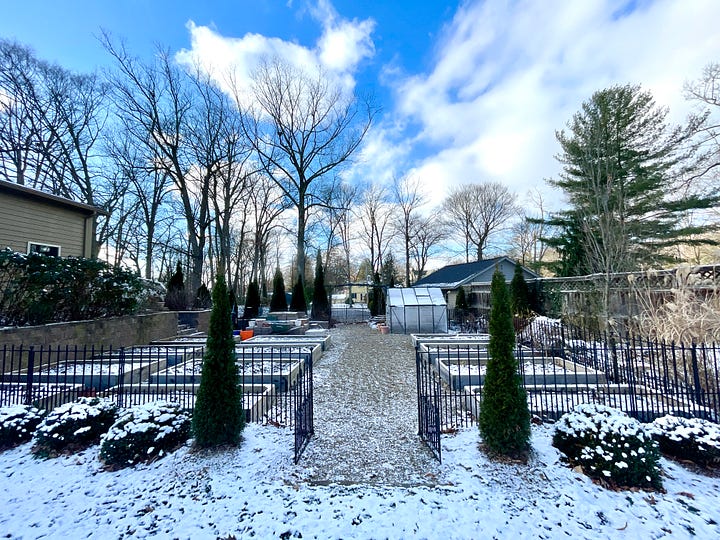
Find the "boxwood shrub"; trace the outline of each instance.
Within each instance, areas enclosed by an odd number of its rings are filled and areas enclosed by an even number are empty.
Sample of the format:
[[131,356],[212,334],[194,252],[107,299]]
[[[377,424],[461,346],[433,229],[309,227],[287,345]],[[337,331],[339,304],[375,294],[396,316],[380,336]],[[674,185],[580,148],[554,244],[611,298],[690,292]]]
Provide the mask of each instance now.
[[663,489],[660,474],[658,445],[644,425],[619,410],[601,405],[591,404],[583,404],[577,406],[570,412],[562,416],[557,423],[553,439],[553,445],[566,454],[571,464],[581,466],[585,474],[602,480],[613,487],[636,487],[654,489]]
[[99,442],[101,436],[106,433],[115,420],[117,408],[113,401],[106,399],[84,397],[75,402],[62,405],[52,410],[43,420],[36,429],[34,440],[33,453],[40,457],[51,457],[61,453],[77,451]]
[[103,437],[101,443],[100,458],[108,468],[117,469],[156,459],[175,449],[190,438],[191,426],[190,418],[178,404],[162,401],[157,401],[128,409],[121,413],[115,423]]
[[14,405],[0,408],[0,450],[4,450],[26,442],[30,441],[35,430],[43,418],[43,412],[32,406],[28,405]]
[[650,433],[659,444],[660,451],[674,458],[691,461],[705,467],[720,467],[720,425],[703,419],[693,418],[685,418],[669,415],[657,419],[648,426]]

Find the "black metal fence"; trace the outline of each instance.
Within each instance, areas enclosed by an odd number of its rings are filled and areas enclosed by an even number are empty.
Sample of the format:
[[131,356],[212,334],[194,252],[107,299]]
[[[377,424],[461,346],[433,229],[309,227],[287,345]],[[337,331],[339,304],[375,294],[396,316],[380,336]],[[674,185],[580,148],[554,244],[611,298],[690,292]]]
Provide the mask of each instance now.
[[416,371],[418,406],[418,433],[440,462],[442,461],[440,436],[441,432],[441,400],[443,385],[439,373],[430,364],[428,355],[416,354]]
[[[526,392],[531,413],[546,419],[555,419],[579,404],[593,402],[615,407],[644,422],[669,414],[720,421],[720,344],[682,344],[607,334],[592,334],[583,330],[555,324],[533,322],[519,332],[516,351],[519,373]],[[442,382],[438,397],[441,430],[474,423],[480,408],[488,356],[486,343],[477,335],[465,339],[429,339],[418,343],[416,350],[418,370],[422,367],[427,372],[423,377],[439,377]],[[421,394],[419,389],[418,399],[420,405]]]
[[312,357],[310,356],[303,360],[302,371],[295,384],[291,387],[294,432],[294,462],[297,464],[304,450],[307,446],[311,438],[314,434],[314,399],[313,376],[313,364]]
[[[122,408],[160,399],[172,400],[192,412],[202,371],[204,343],[187,341],[139,347],[115,349],[111,347],[0,347],[0,407],[15,404],[31,404],[43,409],[50,409],[83,396],[99,396],[114,399]],[[247,421],[291,425],[299,418],[302,422],[301,431],[312,433],[312,364],[316,346],[263,345],[237,344],[236,352],[239,379],[243,389],[244,407]],[[298,417],[297,409],[303,409]]]

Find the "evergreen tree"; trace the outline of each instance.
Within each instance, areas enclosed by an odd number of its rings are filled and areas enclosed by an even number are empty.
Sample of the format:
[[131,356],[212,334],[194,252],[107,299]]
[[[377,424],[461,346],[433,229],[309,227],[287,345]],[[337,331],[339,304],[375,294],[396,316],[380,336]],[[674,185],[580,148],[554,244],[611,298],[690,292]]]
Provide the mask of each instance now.
[[178,260],[175,272],[169,279],[165,301],[165,305],[168,309],[176,311],[187,309],[187,296],[184,285],[184,277],[180,263]]
[[251,281],[248,287],[243,318],[246,319],[253,319],[259,317],[260,305],[260,300],[259,287],[257,281]]
[[307,305],[305,297],[305,292],[304,287],[302,282],[299,278],[294,285],[293,288],[291,300],[290,311],[301,312],[307,312]]
[[211,307],[212,303],[211,298],[211,294],[204,282],[198,289],[195,300],[194,307],[198,309],[206,309]]
[[510,294],[511,298],[512,314],[519,317],[525,317],[529,315],[531,311],[530,306],[530,293],[528,285],[524,277],[522,266],[516,262],[513,278],[510,285]]
[[380,275],[376,272],[374,276],[373,286],[369,293],[368,304],[368,308],[372,316],[376,316],[385,314],[385,296],[383,288],[380,281]]
[[312,303],[311,318],[315,320],[329,320],[330,316],[330,307],[324,279],[324,271],[322,265],[322,258],[319,250],[317,256],[314,282],[313,287],[313,298]]
[[283,312],[288,310],[288,306],[286,297],[284,280],[283,275],[279,267],[277,267],[273,279],[273,290],[270,303],[270,311],[275,312]]
[[381,276],[381,284],[389,287],[393,287],[397,281],[397,269],[395,261],[393,254],[390,251],[385,257],[382,263]]
[[464,314],[469,310],[469,306],[467,300],[466,294],[464,288],[461,286],[458,290],[455,301],[455,309],[461,313]]
[[[682,165],[688,156],[683,154],[698,125],[692,123],[686,128],[670,129],[666,123],[667,109],[657,106],[651,94],[641,90],[639,86],[613,86],[595,93],[568,124],[568,132],[560,131],[556,135],[562,149],[559,160],[564,166],[560,178],[549,182],[564,191],[572,208],[554,216],[550,223],[561,226],[569,242],[555,242],[570,248],[566,254],[576,268],[569,268],[569,273],[602,273],[608,275],[616,272],[637,270],[643,266],[656,266],[670,260],[668,248],[682,242],[703,243],[690,237],[707,230],[696,226],[683,226],[681,220],[688,210],[710,208],[718,202],[718,197],[685,196],[683,190],[677,189]],[[578,248],[582,248],[582,260],[576,260]]]
[[202,368],[202,375],[192,419],[192,425],[196,445],[200,447],[209,447],[227,444],[237,444],[245,422],[242,395],[235,359],[235,346],[230,315],[229,297],[223,272],[218,272],[216,284],[212,291],[213,307],[211,314],[207,343]]
[[509,295],[503,274],[497,268],[491,282],[491,308],[489,322],[490,341],[488,347],[488,361],[486,375],[482,393],[482,403],[479,418],[479,428],[484,441],[491,453],[520,457],[529,449],[530,431],[530,418],[525,390],[522,386],[517,363],[513,354],[515,339]]

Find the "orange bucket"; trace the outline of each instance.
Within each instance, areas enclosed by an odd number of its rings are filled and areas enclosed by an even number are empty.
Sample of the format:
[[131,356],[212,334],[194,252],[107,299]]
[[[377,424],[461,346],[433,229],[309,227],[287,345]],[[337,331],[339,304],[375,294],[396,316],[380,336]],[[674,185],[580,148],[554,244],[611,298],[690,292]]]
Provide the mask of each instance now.
[[255,332],[251,329],[247,330],[240,330],[240,335],[241,341],[243,341],[253,337],[254,333]]

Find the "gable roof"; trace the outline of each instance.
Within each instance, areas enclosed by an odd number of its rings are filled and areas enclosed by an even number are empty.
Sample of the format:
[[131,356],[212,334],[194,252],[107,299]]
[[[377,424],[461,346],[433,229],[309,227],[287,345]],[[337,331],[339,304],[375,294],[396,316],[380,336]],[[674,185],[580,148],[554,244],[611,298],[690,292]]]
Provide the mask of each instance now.
[[[477,281],[475,278],[494,269],[495,265],[505,260],[514,266],[517,262],[505,256],[466,263],[448,265],[426,276],[415,283],[414,287],[437,287],[443,289],[455,289],[463,285]],[[524,267],[523,268],[526,272],[536,277],[540,277],[533,272]]]

